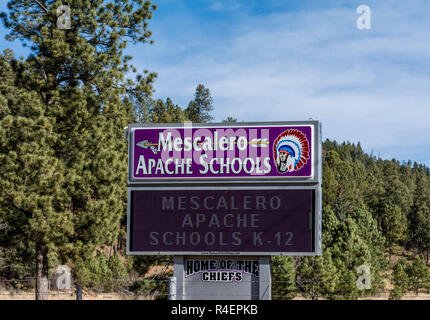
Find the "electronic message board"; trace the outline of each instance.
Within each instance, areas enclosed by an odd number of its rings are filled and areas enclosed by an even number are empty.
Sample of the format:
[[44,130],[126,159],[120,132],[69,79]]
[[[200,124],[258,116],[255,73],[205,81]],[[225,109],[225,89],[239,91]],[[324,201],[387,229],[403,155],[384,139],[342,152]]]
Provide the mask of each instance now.
[[212,187],[204,186],[199,188],[191,187],[170,188],[160,187],[129,187],[127,254],[163,254],[186,255],[192,254],[271,255],[312,255],[320,253],[320,228],[319,205],[320,189],[314,186],[298,187]]
[[225,124],[221,123],[211,124],[192,124],[130,125],[127,132],[129,143],[129,184],[154,183],[183,183],[244,182],[244,183],[263,182],[277,183],[285,181],[294,181],[310,183],[317,183],[319,178],[318,165],[318,160],[320,152],[320,125],[318,121],[299,122],[243,123]]

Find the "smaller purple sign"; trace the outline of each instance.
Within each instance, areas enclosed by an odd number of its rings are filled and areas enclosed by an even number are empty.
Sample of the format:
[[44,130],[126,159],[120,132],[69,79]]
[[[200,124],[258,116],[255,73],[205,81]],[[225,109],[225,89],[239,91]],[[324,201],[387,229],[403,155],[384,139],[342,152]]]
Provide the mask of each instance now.
[[282,125],[257,125],[251,126],[238,124],[234,127],[221,125],[210,127],[189,126],[161,127],[132,127],[130,131],[130,161],[129,165],[130,181],[164,180],[171,179],[199,180],[206,179],[258,179],[262,178],[274,180],[285,179],[290,180],[295,178],[304,179],[310,179],[314,177],[314,162],[315,158],[313,145],[315,128],[313,124],[297,124],[292,126]]
[[220,253],[312,253],[314,249],[313,241],[314,211],[314,189],[250,190],[201,190],[197,189],[187,190],[159,190],[137,189],[131,190],[128,243],[130,254],[149,254]]

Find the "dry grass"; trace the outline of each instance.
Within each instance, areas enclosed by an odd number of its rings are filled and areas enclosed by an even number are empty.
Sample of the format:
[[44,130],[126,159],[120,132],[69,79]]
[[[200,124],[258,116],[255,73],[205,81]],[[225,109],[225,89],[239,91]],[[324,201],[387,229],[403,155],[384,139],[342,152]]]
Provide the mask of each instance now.
[[[83,293],[82,300],[153,300],[153,298],[141,296],[136,298],[133,296],[128,296],[116,293],[103,293],[99,294],[91,293]],[[35,296],[34,291],[29,291],[17,293],[13,293],[2,291],[0,293],[0,300],[34,300]],[[76,300],[76,294],[69,292],[63,292],[53,291],[49,293],[49,300]],[[407,294],[401,300],[430,300],[430,294],[419,294],[418,296],[414,294]],[[390,293],[386,292],[374,297],[359,298],[358,300],[388,300],[389,294]],[[302,297],[297,297],[292,300],[308,300]],[[323,298],[319,298],[319,300],[326,300]]]
[[[90,292],[83,290],[82,295],[82,300],[153,300],[155,297],[140,296],[136,297],[132,294],[108,293],[102,293]],[[35,300],[35,294],[34,290],[29,290],[25,291],[19,290],[9,290],[0,287],[0,300]],[[387,272],[387,276],[384,281],[385,285],[382,291],[375,296],[359,298],[358,300],[388,300],[390,291],[392,290],[393,286],[389,279],[392,272],[391,269]],[[76,294],[75,290],[71,290],[67,291],[49,291],[49,300],[76,300]],[[156,276],[161,273],[173,271],[173,266],[169,266],[166,270],[163,266],[152,266],[145,275],[145,278],[150,278]],[[430,294],[422,293],[416,295],[412,292],[411,292],[403,296],[401,300],[430,300]],[[399,255],[391,255],[390,266],[395,265],[401,256]],[[297,296],[292,300],[308,300],[300,296]],[[403,256],[409,258],[408,253],[403,253]],[[414,257],[411,252],[409,256]],[[324,300],[324,298],[319,298],[319,300]]]

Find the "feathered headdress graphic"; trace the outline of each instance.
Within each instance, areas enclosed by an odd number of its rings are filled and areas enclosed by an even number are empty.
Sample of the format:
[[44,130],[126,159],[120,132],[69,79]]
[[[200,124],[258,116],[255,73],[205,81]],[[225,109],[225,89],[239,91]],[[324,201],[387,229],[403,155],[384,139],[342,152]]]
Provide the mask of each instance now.
[[273,146],[273,156],[278,172],[282,173],[296,171],[300,170],[307,162],[310,157],[309,143],[304,133],[296,129],[288,129],[280,134],[275,140]]

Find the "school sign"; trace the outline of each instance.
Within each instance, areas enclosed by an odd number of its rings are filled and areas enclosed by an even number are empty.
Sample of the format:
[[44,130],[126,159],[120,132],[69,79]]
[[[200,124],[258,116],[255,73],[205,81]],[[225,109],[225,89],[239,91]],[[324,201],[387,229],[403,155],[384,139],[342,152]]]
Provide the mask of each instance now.
[[140,125],[130,125],[126,131],[129,147],[129,172],[127,250],[128,254],[218,255],[244,255],[253,256],[286,255],[317,255],[321,253],[321,124],[317,121],[297,122],[243,123]]
[[270,182],[294,180],[307,181],[316,181],[315,172],[316,163],[318,156],[318,126],[314,124],[279,125],[273,124],[237,124],[233,127],[220,124],[202,125],[193,125],[135,126],[129,126],[130,142],[129,158],[130,162],[129,183],[161,181],[182,182],[199,181],[203,182],[224,181],[241,181],[245,182],[260,181],[266,181]]

